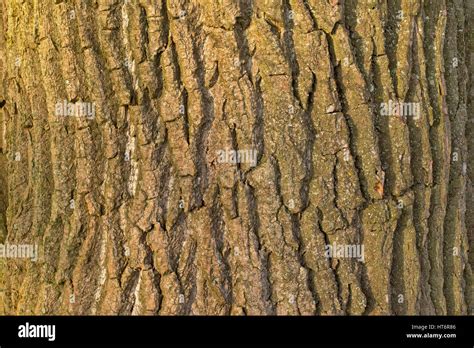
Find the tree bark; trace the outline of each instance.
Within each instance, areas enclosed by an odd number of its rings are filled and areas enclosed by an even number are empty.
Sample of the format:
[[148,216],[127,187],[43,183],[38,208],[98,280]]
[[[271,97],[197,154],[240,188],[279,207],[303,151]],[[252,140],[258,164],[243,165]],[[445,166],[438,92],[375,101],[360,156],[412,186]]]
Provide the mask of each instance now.
[[[0,258],[0,314],[132,314],[293,315],[472,314],[474,309],[472,264],[474,216],[473,180],[474,8],[469,0],[203,0],[1,0],[0,13],[0,244],[38,244],[40,256],[36,262],[19,258]],[[380,105],[394,101],[420,106],[420,117],[382,114]],[[93,104],[95,117],[59,115],[58,104]],[[355,257],[327,255],[327,245],[363,245],[363,262]],[[256,154],[256,164],[244,159],[243,154]]]

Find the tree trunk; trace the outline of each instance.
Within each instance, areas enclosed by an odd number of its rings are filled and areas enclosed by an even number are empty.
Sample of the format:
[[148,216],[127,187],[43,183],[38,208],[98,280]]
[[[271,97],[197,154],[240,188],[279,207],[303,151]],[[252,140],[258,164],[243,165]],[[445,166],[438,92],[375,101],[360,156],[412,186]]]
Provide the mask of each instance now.
[[[100,0],[3,0],[0,5],[0,241],[4,245],[38,245],[38,261],[17,257],[0,257],[0,314],[201,314],[224,315],[287,314],[292,315],[473,314],[473,274],[474,202],[472,180],[474,176],[473,98],[474,54],[473,4],[464,0]],[[417,115],[390,108],[396,104],[420,108]]]

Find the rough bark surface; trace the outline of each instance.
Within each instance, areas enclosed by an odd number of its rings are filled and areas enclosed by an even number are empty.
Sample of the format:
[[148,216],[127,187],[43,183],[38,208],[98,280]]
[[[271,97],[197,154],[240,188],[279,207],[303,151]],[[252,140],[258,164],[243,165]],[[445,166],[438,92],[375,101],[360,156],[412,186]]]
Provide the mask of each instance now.
[[[474,56],[473,1],[456,0],[0,0],[0,243],[37,244],[41,253],[38,261],[0,258],[0,314],[194,314],[231,315],[282,314],[296,315],[473,314],[474,147],[473,98]],[[379,105],[390,100],[419,103],[422,117],[381,116]],[[94,102],[95,118],[57,117],[57,102]],[[353,258],[325,257],[326,244],[364,245],[364,263]],[[220,163],[217,153],[223,149],[257,150],[257,163]]]

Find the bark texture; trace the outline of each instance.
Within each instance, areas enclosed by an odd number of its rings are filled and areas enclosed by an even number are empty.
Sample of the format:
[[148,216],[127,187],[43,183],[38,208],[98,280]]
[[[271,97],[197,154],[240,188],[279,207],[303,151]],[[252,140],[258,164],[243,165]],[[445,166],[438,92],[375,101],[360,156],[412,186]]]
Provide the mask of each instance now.
[[[294,315],[473,314],[474,145],[473,100],[474,54],[473,1],[454,0],[0,0],[0,243],[39,245],[39,261],[0,258],[0,314],[131,314]],[[422,117],[382,116],[379,105],[390,100],[420,104]],[[57,103],[89,102],[95,105],[95,118],[57,116]],[[364,262],[351,258],[325,256],[325,245],[364,245]],[[219,150],[256,150],[258,163],[221,163]]]

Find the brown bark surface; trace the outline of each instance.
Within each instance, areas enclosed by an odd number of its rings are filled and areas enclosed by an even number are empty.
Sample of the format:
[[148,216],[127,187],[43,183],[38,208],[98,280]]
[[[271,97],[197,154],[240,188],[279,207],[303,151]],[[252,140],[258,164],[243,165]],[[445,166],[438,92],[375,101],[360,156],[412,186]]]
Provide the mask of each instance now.
[[[474,177],[473,98],[474,56],[473,1],[464,0],[0,0],[0,244],[38,244],[39,260],[0,258],[0,314],[202,314],[223,315],[287,314],[292,315],[473,314],[473,274],[474,203],[472,181]],[[381,115],[380,105],[391,100],[420,105],[420,118]],[[93,102],[94,118],[57,116],[57,103]],[[325,256],[325,246],[334,245],[364,245],[364,263],[354,258]],[[218,153],[231,150],[256,151],[256,163],[222,163]]]

